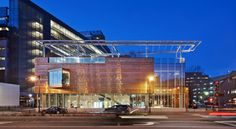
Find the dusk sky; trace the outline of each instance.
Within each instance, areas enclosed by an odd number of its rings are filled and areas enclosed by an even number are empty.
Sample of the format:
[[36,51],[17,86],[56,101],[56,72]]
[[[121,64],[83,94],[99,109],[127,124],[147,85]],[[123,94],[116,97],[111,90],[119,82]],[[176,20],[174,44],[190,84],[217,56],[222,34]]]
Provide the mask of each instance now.
[[[213,76],[225,74],[229,71],[236,70],[236,0],[158,0],[58,0],[32,0],[37,4],[78,31],[97,30],[102,30],[105,35],[107,40],[201,40],[202,43],[195,52],[184,55],[187,59],[187,66],[195,65],[199,65],[204,69],[206,74]],[[4,0],[0,0],[0,6],[5,5]]]

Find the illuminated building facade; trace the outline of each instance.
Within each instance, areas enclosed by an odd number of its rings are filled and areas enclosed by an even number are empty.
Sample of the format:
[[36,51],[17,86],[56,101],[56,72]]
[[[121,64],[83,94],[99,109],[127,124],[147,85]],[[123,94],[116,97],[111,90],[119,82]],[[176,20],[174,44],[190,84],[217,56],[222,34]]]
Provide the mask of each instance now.
[[186,72],[185,75],[185,84],[189,89],[189,105],[197,104],[198,107],[203,107],[207,106],[205,105],[209,98],[210,97],[214,96],[214,87],[211,82],[211,80],[208,75],[206,75],[201,72]]
[[[37,41],[42,44],[44,49],[48,48],[56,54],[65,54],[60,57],[50,56],[49,58],[44,52],[43,57],[36,58],[35,67],[36,74],[39,78],[35,83],[34,91],[41,99],[41,104],[44,108],[51,106],[63,106],[68,108],[72,107],[83,108],[103,108],[118,104],[128,104],[138,108],[147,108],[149,105],[154,108],[184,108],[188,101],[188,90],[185,86],[184,78],[185,74],[184,68],[185,64],[185,60],[180,53],[190,52],[193,51],[200,42],[198,41],[115,41],[97,40],[77,41],[43,40],[45,41]],[[80,50],[90,45],[101,46],[106,46],[110,51],[109,53],[99,54],[88,53]],[[170,58],[164,57],[166,58],[160,56],[164,53],[168,52],[175,57]],[[59,49],[62,51],[54,51]],[[152,76],[152,80],[148,78]]]
[[214,81],[218,81],[219,83],[219,89],[218,89],[220,94],[223,94],[217,97],[218,98],[218,102],[217,102],[220,107],[229,108],[235,108],[236,106],[236,71],[233,71],[227,74],[222,76],[216,77],[213,78]]
[[[154,75],[154,62],[152,58],[126,58],[98,57],[94,58],[88,57],[47,57],[45,58],[36,58],[36,67],[35,65],[36,72],[40,77],[40,81],[36,84],[39,87],[35,87],[35,92],[38,93],[40,88],[41,93],[43,93],[42,98],[42,106],[44,107],[57,106],[70,107],[71,104],[75,107],[100,108],[107,107],[112,105],[121,103],[124,104],[130,104],[130,94],[142,94],[147,93],[147,77]],[[145,106],[144,100],[136,104]],[[154,89],[154,85],[149,85],[152,91]],[[88,98],[83,100],[87,96]],[[54,100],[56,101],[49,101]]]
[[[7,82],[12,83],[19,84],[21,88],[21,91],[27,91],[33,84],[28,82],[27,79],[28,76],[34,74],[35,70],[34,67],[35,59],[33,58],[42,56],[43,50],[37,40],[83,40],[88,39],[82,35],[78,32],[69,26],[46,11],[35,4],[30,0],[9,0],[9,8],[1,8],[0,20],[1,32],[1,38],[2,36],[2,31],[9,31],[9,35],[6,39],[8,40],[1,40],[0,47],[0,52],[4,48],[9,48],[7,53],[4,58],[1,54],[0,61],[0,66],[1,80]],[[85,51],[102,53],[102,51],[97,48],[92,46],[85,49]],[[6,60],[6,62],[2,64],[2,60]],[[5,24],[5,27],[2,27],[2,24]],[[2,75],[2,71],[4,71],[4,75]],[[49,53],[49,50],[44,50]],[[7,44],[7,47],[3,46]]]

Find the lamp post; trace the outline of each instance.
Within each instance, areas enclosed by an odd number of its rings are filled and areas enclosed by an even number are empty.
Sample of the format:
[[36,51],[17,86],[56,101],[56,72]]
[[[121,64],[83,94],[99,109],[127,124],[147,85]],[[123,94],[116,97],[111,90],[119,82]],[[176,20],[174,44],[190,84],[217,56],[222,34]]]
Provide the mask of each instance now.
[[[41,98],[41,93],[40,89],[41,89],[39,85],[38,99],[38,111],[40,114],[40,110]],[[40,80],[40,76],[36,76],[34,75],[29,77],[30,81],[35,83],[35,82]]]
[[151,88],[150,83],[154,81],[154,76],[149,76],[148,79],[148,90],[147,88],[148,92],[148,113],[151,113]]

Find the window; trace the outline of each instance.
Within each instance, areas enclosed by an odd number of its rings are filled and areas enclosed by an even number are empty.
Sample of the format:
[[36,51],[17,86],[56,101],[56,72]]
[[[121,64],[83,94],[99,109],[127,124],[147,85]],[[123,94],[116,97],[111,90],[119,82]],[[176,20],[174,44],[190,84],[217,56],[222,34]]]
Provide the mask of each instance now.
[[89,63],[87,64],[92,63],[105,63],[105,58],[103,57],[91,57],[93,58],[89,57],[50,57],[49,59],[49,63]]
[[51,33],[56,34],[54,33],[56,32],[52,32],[52,30],[53,28],[53,30],[58,32],[74,40],[83,40],[81,38],[72,32],[62,26],[55,22],[51,20],[50,23],[52,29],[51,29]]
[[0,61],[4,61],[5,59],[5,57],[0,57]]
[[0,51],[2,51],[6,49],[4,47],[0,47]]
[[58,87],[69,86],[70,82],[70,75],[69,71],[65,70],[61,68],[57,68],[59,69],[55,69],[49,70],[49,86],[52,87]]
[[54,70],[50,70],[49,73],[49,86],[52,87],[62,87],[62,69],[52,69]]
[[67,86],[69,86],[70,82],[70,75],[69,71],[63,70],[62,73],[62,85]]

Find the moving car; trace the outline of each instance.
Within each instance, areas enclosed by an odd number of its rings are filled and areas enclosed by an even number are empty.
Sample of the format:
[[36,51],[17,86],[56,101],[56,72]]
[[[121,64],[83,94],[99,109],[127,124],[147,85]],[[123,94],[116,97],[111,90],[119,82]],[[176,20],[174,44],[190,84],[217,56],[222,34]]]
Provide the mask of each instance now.
[[118,115],[121,114],[130,114],[132,109],[129,105],[115,105],[109,108],[106,108],[104,111],[104,113],[114,113]]
[[68,113],[67,109],[60,107],[55,107],[53,106],[47,109],[42,111],[43,114],[63,114]]

